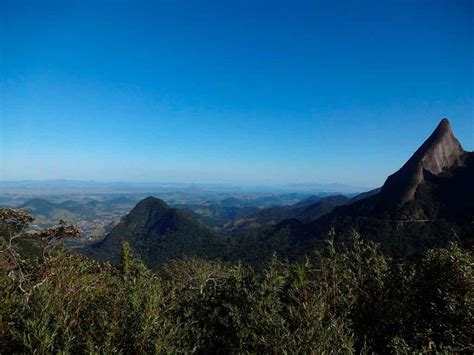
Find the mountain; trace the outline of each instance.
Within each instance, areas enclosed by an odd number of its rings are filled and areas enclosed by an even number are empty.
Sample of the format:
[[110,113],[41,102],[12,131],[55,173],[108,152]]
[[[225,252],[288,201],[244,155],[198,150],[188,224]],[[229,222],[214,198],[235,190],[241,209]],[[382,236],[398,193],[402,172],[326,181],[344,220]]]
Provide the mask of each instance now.
[[182,209],[172,208],[159,198],[149,197],[140,201],[129,214],[125,216],[121,222],[113,228],[111,232],[101,241],[91,246],[87,253],[94,257],[105,260],[118,261],[120,257],[122,248],[122,242],[127,241],[135,253],[149,266],[153,268],[169,260],[186,256],[196,256],[208,258],[213,258],[225,254],[225,239],[219,237],[198,221],[188,212]]
[[[465,151],[455,136],[447,119],[443,119],[428,138],[399,170],[388,177],[381,189],[377,189],[355,197],[348,203],[338,207],[316,219],[308,222],[291,216],[279,223],[270,230],[258,235],[247,237],[243,249],[255,251],[260,249],[266,257],[274,252],[287,257],[298,257],[321,245],[330,230],[335,229],[337,237],[343,240],[356,229],[362,237],[379,242],[383,250],[396,257],[404,257],[420,253],[427,248],[445,245],[451,240],[456,240],[468,247],[474,245],[474,153]],[[249,260],[256,260],[263,257],[254,251]],[[245,258],[249,256],[241,253],[239,257]]]
[[465,151],[453,133],[449,121],[445,118],[439,124],[434,131],[405,164],[396,172],[389,176],[379,192],[335,211],[339,215],[361,216],[376,217],[381,219],[406,221],[448,219],[464,219],[474,216],[474,183],[473,165],[474,153]]
[[389,176],[382,188],[381,195],[386,200],[391,203],[402,205],[407,202],[415,199],[415,195],[418,189],[429,177],[438,175],[460,165],[461,159],[466,153],[457,139],[454,135],[448,119],[444,118],[431,135],[418,149],[408,161],[395,173]]
[[474,153],[465,151],[455,136],[448,120],[444,118],[429,137],[397,172],[389,176],[379,192],[368,197],[338,208],[311,225],[304,227],[306,233],[311,229],[313,235],[332,227],[342,231],[354,228],[369,238],[380,242],[386,250],[400,256],[418,252],[425,247],[445,244],[450,239],[455,239],[464,244],[469,245],[473,244],[474,198]]

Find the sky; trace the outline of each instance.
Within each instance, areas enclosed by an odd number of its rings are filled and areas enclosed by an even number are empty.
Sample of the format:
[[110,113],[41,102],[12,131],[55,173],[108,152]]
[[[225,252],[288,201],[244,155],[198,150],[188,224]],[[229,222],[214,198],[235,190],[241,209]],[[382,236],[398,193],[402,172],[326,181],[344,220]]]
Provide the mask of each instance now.
[[223,183],[243,184],[326,183],[335,182],[357,186],[376,187],[403,164],[443,118],[448,116],[456,135],[466,150],[474,150],[474,1],[266,1],[98,1],[84,0],[44,1],[0,0],[0,180],[65,179],[109,181]]

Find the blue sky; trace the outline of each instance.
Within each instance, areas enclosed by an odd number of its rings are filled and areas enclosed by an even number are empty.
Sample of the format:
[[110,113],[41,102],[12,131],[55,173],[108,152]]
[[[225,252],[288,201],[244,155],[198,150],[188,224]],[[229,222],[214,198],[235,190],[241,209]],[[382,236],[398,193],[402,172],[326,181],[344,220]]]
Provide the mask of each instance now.
[[0,5],[1,52],[0,89],[0,179],[90,179],[110,181],[154,181],[247,183],[334,182],[371,187],[381,185],[388,174],[399,168],[430,133],[442,117],[449,117],[455,132],[466,150],[474,150],[474,1],[468,1],[221,1],[2,1]]

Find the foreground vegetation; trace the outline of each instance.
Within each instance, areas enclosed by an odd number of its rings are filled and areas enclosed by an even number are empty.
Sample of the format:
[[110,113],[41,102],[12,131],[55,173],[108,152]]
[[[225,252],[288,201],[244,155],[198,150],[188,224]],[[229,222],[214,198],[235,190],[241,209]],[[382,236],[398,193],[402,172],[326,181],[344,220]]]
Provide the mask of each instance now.
[[[120,265],[100,263],[53,246],[62,235],[75,234],[71,227],[63,224],[40,234],[23,239],[24,244],[10,243],[12,236],[18,236],[29,221],[25,216],[2,214],[0,249],[0,353],[177,353],[186,352],[209,353],[373,353],[403,353],[414,351],[474,352],[472,333],[474,305],[473,257],[471,253],[453,244],[446,248],[428,250],[420,259],[395,262],[384,255],[375,244],[364,242],[356,233],[343,245],[335,245],[331,235],[324,251],[311,253],[303,262],[292,263],[276,258],[259,267],[190,258],[169,262],[154,273],[135,257],[128,245],[124,245]],[[34,248],[46,251],[38,258],[23,253],[25,240],[41,240]]]

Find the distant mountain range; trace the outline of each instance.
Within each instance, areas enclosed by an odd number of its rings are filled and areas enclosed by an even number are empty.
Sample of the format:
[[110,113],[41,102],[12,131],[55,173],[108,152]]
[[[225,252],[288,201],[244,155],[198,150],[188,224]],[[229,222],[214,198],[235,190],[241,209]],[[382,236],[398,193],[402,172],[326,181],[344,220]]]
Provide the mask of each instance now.
[[273,194],[296,193],[332,193],[355,194],[366,190],[366,188],[335,183],[325,184],[314,183],[296,184],[279,184],[271,185],[245,184],[217,184],[195,183],[139,182],[112,182],[69,180],[30,180],[16,181],[0,180],[0,194],[18,194],[22,195],[39,194],[100,194],[105,193],[128,194],[165,193],[174,191],[195,192],[256,193]]
[[100,200],[93,199],[87,196],[82,196],[77,200],[78,196],[68,196],[75,199],[64,200],[64,199],[50,201],[45,198],[31,198],[20,204],[15,204],[14,207],[28,211],[35,219],[32,229],[48,227],[55,225],[62,219],[73,223],[77,225],[81,232],[83,239],[74,243],[80,244],[86,240],[94,240],[102,237],[111,230],[114,224],[118,222],[123,215],[130,211],[139,199],[132,197],[117,196],[113,197],[103,197],[102,195]]
[[134,206],[136,200],[132,198],[122,197],[118,197],[100,201],[96,200],[90,200],[86,202],[81,202],[72,200],[68,200],[61,202],[54,202],[41,198],[33,198],[16,207],[18,208],[26,210],[36,217],[35,218],[57,220],[61,218],[68,219],[72,219],[89,215],[96,215],[100,212],[109,212],[110,210],[119,208],[128,209]]
[[330,229],[336,229],[338,239],[342,240],[355,229],[364,237],[380,242],[384,250],[395,256],[407,256],[418,253],[427,247],[444,244],[453,239],[469,245],[473,243],[474,193],[474,153],[465,151],[454,135],[448,120],[444,118],[435,130],[406,163],[395,173],[390,176],[382,187],[350,198],[342,195],[324,196],[311,196],[291,205],[269,207],[257,210],[236,198],[223,199],[218,205],[207,206],[223,213],[231,213],[232,227],[239,232],[231,238],[221,237],[198,221],[199,214],[170,207],[161,200],[151,197],[142,200],[110,233],[104,240],[92,247],[91,255],[104,259],[115,260],[119,257],[122,241],[128,241],[140,257],[150,266],[155,267],[170,259],[184,256],[217,257],[230,260],[260,261],[276,253],[288,258],[298,258],[322,243]]
[[271,226],[275,225],[285,220],[293,218],[303,222],[307,222],[315,220],[325,214],[329,213],[336,207],[349,203],[352,199],[343,195],[317,196],[313,195],[294,204],[283,206],[272,206],[257,210],[253,213],[249,213],[246,215],[241,215],[240,218],[235,218],[222,226],[221,232],[227,235],[239,235],[249,230],[259,228]]
[[[176,204],[175,207],[185,208],[195,213],[196,217],[205,224],[212,227],[226,234],[228,230],[234,234],[235,230],[232,225],[238,225],[240,230],[244,225],[254,225],[253,221],[258,221],[258,225],[271,223],[275,224],[275,220],[279,221],[286,218],[293,205],[300,203],[302,199],[306,199],[319,200],[331,194],[325,193],[308,197],[308,194],[292,193],[290,194],[275,194],[242,198],[230,197],[217,201],[209,201],[205,203],[183,204]],[[275,218],[266,218],[266,216],[271,217],[272,211],[275,211]]]

